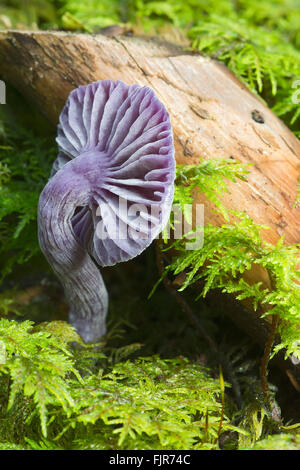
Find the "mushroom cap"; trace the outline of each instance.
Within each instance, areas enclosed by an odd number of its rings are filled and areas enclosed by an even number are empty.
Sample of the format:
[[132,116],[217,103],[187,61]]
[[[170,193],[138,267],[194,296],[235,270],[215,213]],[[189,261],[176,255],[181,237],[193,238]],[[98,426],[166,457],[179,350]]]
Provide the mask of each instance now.
[[77,208],[72,218],[72,224],[75,235],[100,266],[108,266],[133,258],[142,252],[162,230],[167,223],[171,209],[174,192],[175,164],[172,130],[168,112],[150,88],[137,85],[127,85],[121,81],[103,80],[76,89],[71,92],[59,120],[57,142],[60,151],[52,169],[51,177],[71,161],[76,171],[89,181],[91,189],[88,205]]

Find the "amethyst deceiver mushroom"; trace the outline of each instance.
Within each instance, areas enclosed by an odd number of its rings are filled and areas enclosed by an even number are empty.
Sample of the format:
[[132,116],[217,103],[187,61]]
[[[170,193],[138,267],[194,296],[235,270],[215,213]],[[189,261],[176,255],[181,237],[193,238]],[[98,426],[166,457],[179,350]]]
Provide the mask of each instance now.
[[70,308],[69,319],[85,342],[94,342],[106,333],[105,322],[108,306],[108,293],[97,265],[108,266],[131,259],[140,254],[162,230],[168,221],[172,203],[174,190],[175,164],[172,131],[168,113],[150,88],[137,85],[127,85],[121,81],[103,80],[76,89],[72,91],[60,116],[57,139],[59,154],[53,165],[51,177],[40,196],[38,211],[38,232],[40,246],[45,256],[63,285]]

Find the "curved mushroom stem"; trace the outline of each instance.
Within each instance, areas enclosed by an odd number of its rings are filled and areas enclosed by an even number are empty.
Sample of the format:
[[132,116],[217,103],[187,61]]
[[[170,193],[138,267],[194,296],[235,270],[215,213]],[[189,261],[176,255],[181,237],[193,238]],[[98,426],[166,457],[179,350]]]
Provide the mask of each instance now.
[[99,270],[84,247],[79,243],[73,231],[72,220],[76,207],[88,205],[92,194],[91,184],[85,167],[85,172],[80,172],[79,166],[81,155],[67,164],[50,179],[40,196],[38,211],[38,233],[40,246],[45,256],[62,283],[64,287],[66,296],[70,306],[69,319],[86,343],[95,342],[106,333],[105,321],[108,308],[108,294],[103,280]]

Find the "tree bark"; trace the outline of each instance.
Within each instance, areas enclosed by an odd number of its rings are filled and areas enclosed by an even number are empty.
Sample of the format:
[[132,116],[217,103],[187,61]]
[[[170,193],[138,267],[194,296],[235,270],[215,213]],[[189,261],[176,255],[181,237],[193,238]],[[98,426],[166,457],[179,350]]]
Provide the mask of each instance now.
[[[198,163],[200,158],[233,158],[238,161],[252,163],[247,182],[228,183],[229,191],[222,200],[227,208],[245,212],[258,224],[268,225],[269,230],[262,230],[262,239],[273,244],[284,234],[286,243],[298,243],[300,239],[300,207],[293,207],[297,193],[297,184],[300,173],[300,142],[258,97],[254,95],[221,63],[198,54],[188,52],[177,46],[159,41],[136,37],[71,34],[58,32],[1,31],[0,36],[0,77],[15,87],[55,125],[68,95],[73,88],[98,80],[107,78],[150,86],[167,108],[170,114],[173,127],[177,163],[184,164]],[[262,344],[266,338],[266,322],[257,318],[260,313],[251,312],[247,321],[239,321],[236,314],[232,314],[233,319],[245,330],[252,330],[251,321],[262,325],[256,339]],[[197,194],[194,202],[205,202],[205,222],[219,224],[223,222],[222,216],[214,212],[210,203]],[[258,268],[247,273],[247,280],[252,283],[261,280],[265,284],[269,283],[267,272]]]

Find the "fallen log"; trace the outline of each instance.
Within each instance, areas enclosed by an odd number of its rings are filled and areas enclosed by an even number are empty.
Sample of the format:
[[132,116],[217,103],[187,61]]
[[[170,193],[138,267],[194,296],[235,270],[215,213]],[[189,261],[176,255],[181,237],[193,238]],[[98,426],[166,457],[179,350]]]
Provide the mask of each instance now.
[[[134,37],[72,34],[56,32],[1,31],[0,36],[0,77],[15,87],[55,125],[69,92],[75,87],[105,78],[120,79],[129,84],[136,83],[152,87],[157,95],[166,106],[170,114],[173,127],[177,163],[184,164],[197,163],[200,158],[233,158],[240,162],[253,163],[247,182],[228,183],[229,193],[224,196],[223,203],[229,209],[245,211],[257,224],[267,225],[270,230],[262,230],[262,239],[273,244],[284,234],[286,243],[300,242],[300,207],[293,207],[297,193],[297,184],[300,171],[300,142],[257,96],[253,95],[227,68],[215,60],[185,51],[178,46],[150,39]],[[263,345],[267,337],[268,321],[258,318],[262,311],[255,313],[250,310],[247,317],[242,313],[243,319],[229,307],[233,320],[247,332],[260,330],[253,336]],[[223,222],[222,216],[214,211],[209,203],[205,200],[205,222],[219,224]],[[265,271],[256,269],[247,273],[247,280],[268,284],[269,280]],[[284,361],[282,368],[300,375],[299,366]],[[202,195],[196,195],[195,202],[203,202]]]

